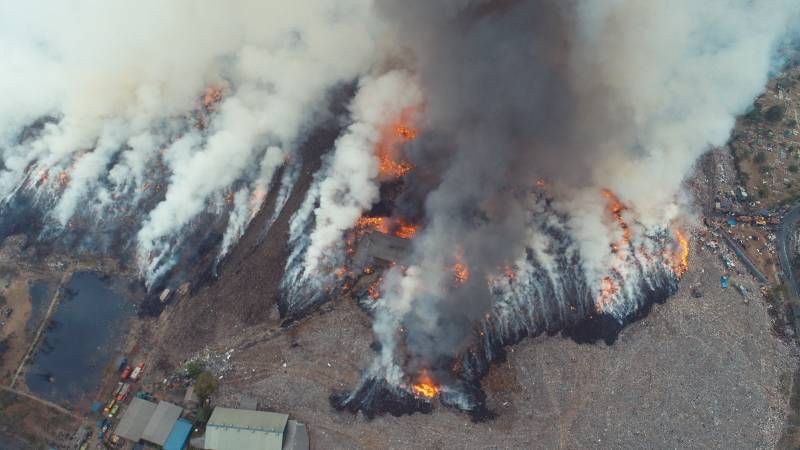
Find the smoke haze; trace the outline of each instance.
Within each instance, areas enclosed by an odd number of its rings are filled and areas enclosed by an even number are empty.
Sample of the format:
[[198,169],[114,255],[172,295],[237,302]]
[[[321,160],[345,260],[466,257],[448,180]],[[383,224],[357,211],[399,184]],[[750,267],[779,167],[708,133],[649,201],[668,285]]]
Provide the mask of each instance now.
[[[274,173],[291,154],[310,117],[332,85],[356,79],[373,61],[373,32],[369,1],[317,2],[314,8],[286,6],[283,2],[243,1],[198,3],[189,1],[124,3],[98,1],[5,3],[0,10],[0,43],[7,58],[0,89],[4,101],[0,109],[3,170],[0,174],[0,196],[7,198],[20,190],[35,189],[48,221],[55,228],[66,227],[78,213],[112,223],[131,210],[140,225],[135,237],[143,274],[151,283],[169,268],[182,232],[202,211],[226,209],[225,194],[234,190],[236,200],[224,248],[236,239],[260,205]],[[27,139],[19,140],[21,128],[45,117],[43,124]],[[204,92],[210,88],[218,90],[222,97],[204,106]],[[155,205],[142,203],[157,189]]]
[[[6,68],[0,75],[0,206],[7,221],[21,208],[37,213],[50,237],[84,226],[89,235],[122,239],[135,255],[144,281],[151,287],[174,267],[189,235],[213,224],[221,229],[217,263],[234,247],[271,192],[278,191],[270,224],[281,210],[304,163],[296,147],[337,87],[354,87],[336,144],[327,153],[290,224],[282,311],[304,311],[334,290],[336,269],[350,257],[345,238],[363,216],[382,202],[382,187],[390,183],[398,192],[391,212],[419,224],[408,267],[394,266],[384,274],[372,325],[382,349],[369,372],[398,386],[405,375],[444,365],[476,345],[478,328],[491,322],[510,334],[509,318],[526,314],[554,329],[570,314],[603,312],[621,321],[642,305],[641,297],[681,277],[672,260],[686,242],[674,231],[691,223],[691,200],[680,185],[698,157],[709,148],[724,144],[736,120],[765,86],[779,46],[796,33],[800,4],[793,0],[636,1],[546,0],[323,0],[290,6],[279,0],[132,2],[82,0],[65,3],[44,0],[0,4],[0,44]],[[386,176],[380,151],[408,159],[410,174]]]

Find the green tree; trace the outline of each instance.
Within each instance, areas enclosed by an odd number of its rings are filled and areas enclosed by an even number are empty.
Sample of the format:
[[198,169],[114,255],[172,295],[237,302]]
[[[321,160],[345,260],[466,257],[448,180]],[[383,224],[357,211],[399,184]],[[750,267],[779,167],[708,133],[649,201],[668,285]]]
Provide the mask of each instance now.
[[205,367],[203,363],[199,361],[190,361],[185,365],[184,369],[188,378],[195,379],[204,371]]
[[767,159],[767,157],[766,153],[762,150],[757,153],[755,158],[754,161],[755,162],[760,165],[765,163]]
[[793,173],[797,173],[800,168],[797,164],[793,164],[788,166],[788,170]]
[[204,371],[197,376],[194,385],[194,393],[202,400],[206,399],[215,392],[218,386],[218,381],[211,372]]

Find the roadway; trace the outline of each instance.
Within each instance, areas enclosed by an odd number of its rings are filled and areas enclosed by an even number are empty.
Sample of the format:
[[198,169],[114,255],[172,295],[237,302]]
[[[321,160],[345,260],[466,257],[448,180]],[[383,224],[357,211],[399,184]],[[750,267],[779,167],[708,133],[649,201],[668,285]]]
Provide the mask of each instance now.
[[[787,290],[794,320],[795,337],[800,330],[800,316],[795,311],[800,310],[800,304],[798,300],[800,293],[789,255],[791,246],[792,236],[800,218],[800,202],[787,212],[782,219],[778,232],[776,245],[783,278],[789,285]],[[795,448],[800,442],[800,367],[794,376],[790,400],[790,408],[788,412],[785,426],[780,440],[778,444],[778,448]]]
[[744,250],[740,247],[736,241],[727,234],[725,230],[718,228],[716,229],[731,250],[736,254],[738,258],[758,281],[763,284],[767,284],[769,282],[767,278],[749,258]]
[[789,289],[791,293],[792,304],[794,305],[800,293],[797,283],[796,277],[791,266],[791,260],[789,257],[792,235],[800,218],[800,203],[790,209],[784,216],[779,227],[777,237],[777,248],[781,269],[784,275],[784,279],[789,283]]

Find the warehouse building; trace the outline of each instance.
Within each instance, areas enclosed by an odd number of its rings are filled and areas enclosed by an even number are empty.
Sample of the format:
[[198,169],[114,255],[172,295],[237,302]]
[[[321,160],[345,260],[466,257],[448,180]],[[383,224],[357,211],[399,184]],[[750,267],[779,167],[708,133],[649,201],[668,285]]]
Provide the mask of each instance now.
[[137,397],[134,397],[122,417],[115,431],[116,435],[124,439],[134,442],[138,442],[141,438],[148,423],[152,417],[157,407],[155,403],[150,402]]
[[142,434],[142,439],[146,441],[163,447],[173,427],[179,418],[182,412],[182,408],[172,403],[162,401],[158,403],[157,407]]
[[[181,448],[188,438],[189,432],[185,432],[187,428],[179,419],[183,410],[178,406],[171,403],[162,401],[157,404],[135,397],[130,404],[121,418],[120,422],[115,431],[116,436],[135,443],[142,441],[151,443],[164,448],[168,448],[167,441],[171,441],[169,448],[176,448],[175,445],[180,442],[181,446],[177,448]],[[191,431],[191,423],[187,429]]]
[[307,431],[304,424],[288,419],[288,415],[270,412],[217,407],[213,412],[206,426],[206,431],[202,444],[203,448],[211,450],[308,450],[309,446]]

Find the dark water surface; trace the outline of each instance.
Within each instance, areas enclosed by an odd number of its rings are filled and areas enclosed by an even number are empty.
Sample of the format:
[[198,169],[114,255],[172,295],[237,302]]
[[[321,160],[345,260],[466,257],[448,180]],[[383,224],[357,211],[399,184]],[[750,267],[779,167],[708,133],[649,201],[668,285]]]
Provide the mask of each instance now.
[[[96,390],[101,380],[103,370],[115,356],[115,351],[127,329],[128,321],[135,313],[135,309],[125,294],[123,283],[95,272],[77,272],[71,278],[60,294],[60,302],[48,325],[43,338],[27,372],[26,383],[32,392],[51,401],[74,405]],[[33,299],[35,283],[30,290]],[[46,298],[45,307],[50,304]]]
[[30,335],[34,335],[45,315],[46,311],[49,306],[55,292],[55,284],[44,280],[37,280],[29,284],[29,294],[31,301],[32,308],[30,317],[26,324],[26,333]]

